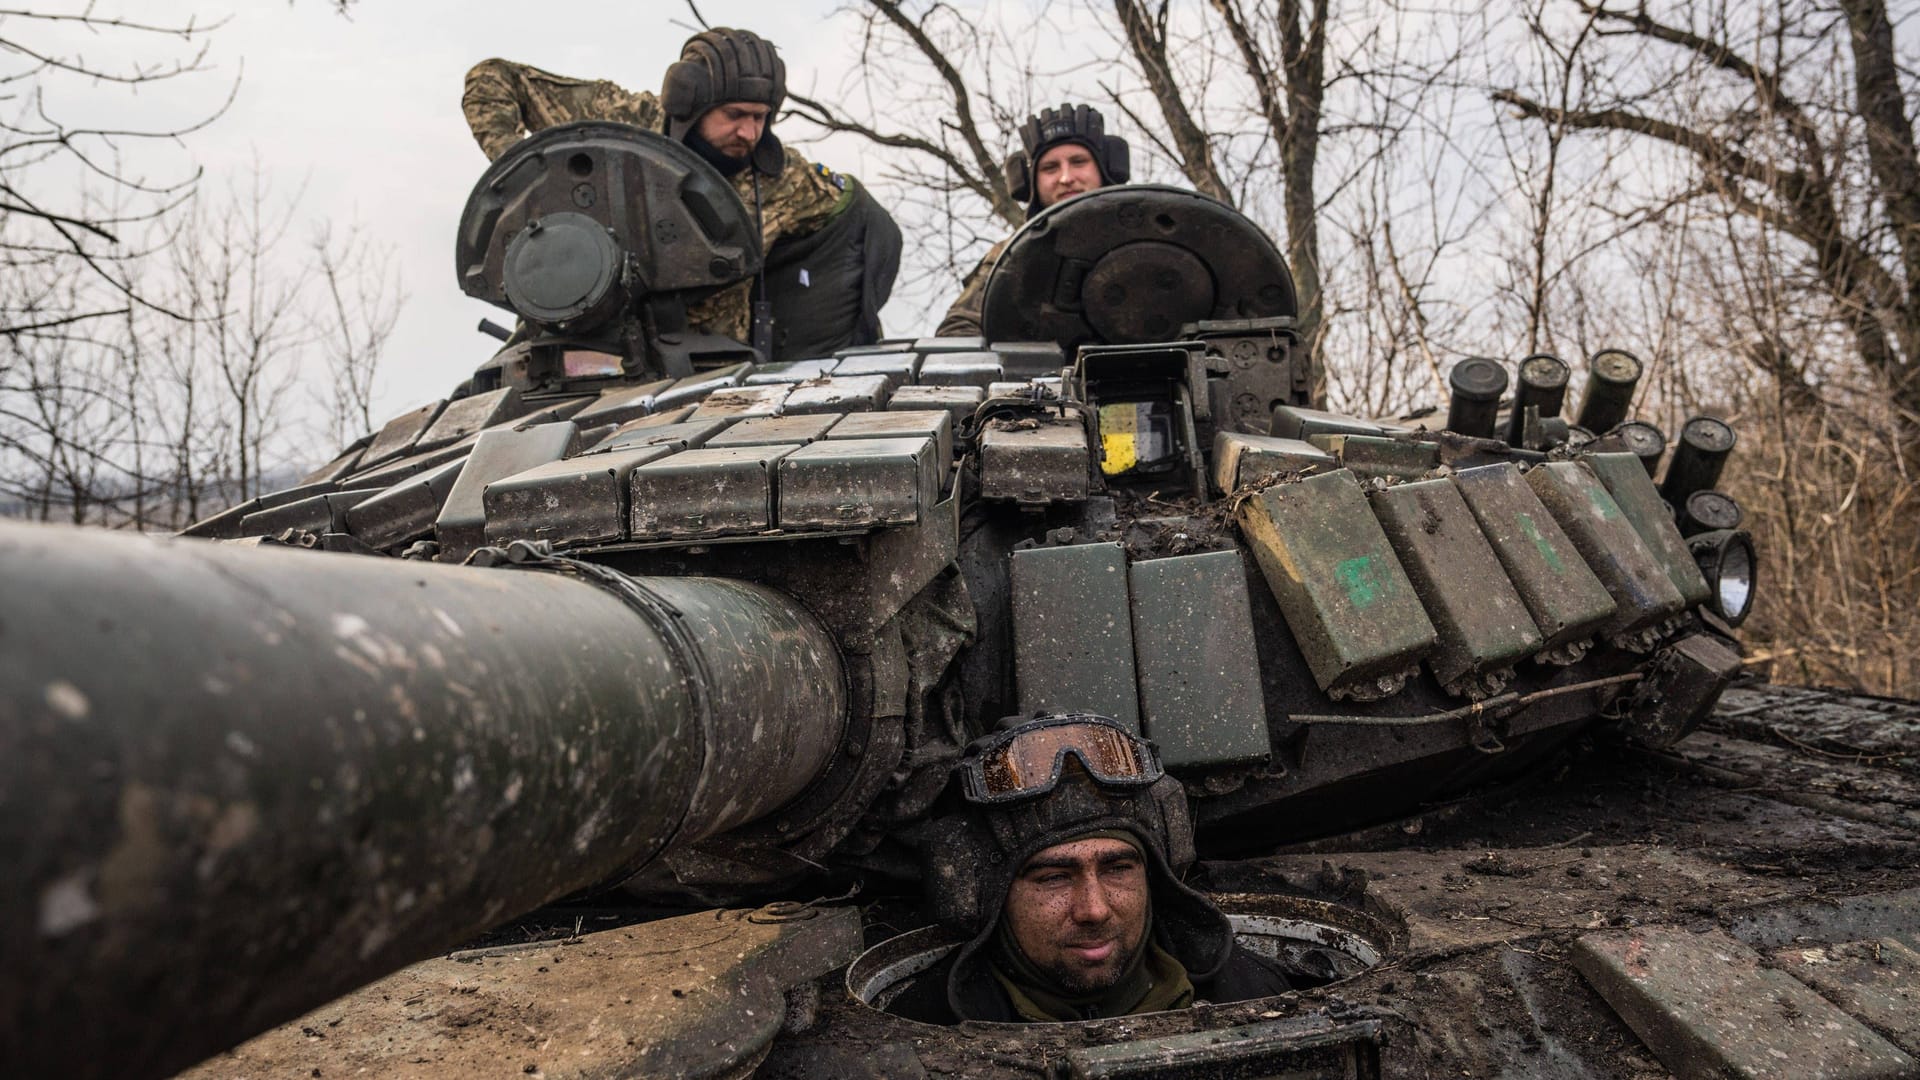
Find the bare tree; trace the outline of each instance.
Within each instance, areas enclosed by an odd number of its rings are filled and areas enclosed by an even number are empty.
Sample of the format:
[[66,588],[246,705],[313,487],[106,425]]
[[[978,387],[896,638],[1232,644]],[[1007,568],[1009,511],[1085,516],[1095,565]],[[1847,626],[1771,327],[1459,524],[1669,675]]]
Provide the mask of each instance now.
[[[1503,88],[1494,96],[1526,117],[1565,131],[1622,133],[1681,151],[1694,170],[1664,201],[1706,200],[1753,222],[1762,232],[1792,243],[1805,263],[1800,279],[1824,298],[1860,362],[1878,381],[1892,415],[1899,453],[1909,471],[1920,469],[1920,167],[1885,0],[1843,0],[1839,19],[1821,4],[1786,2],[1760,9],[1698,2],[1672,5],[1660,13],[1581,2],[1585,25],[1647,61],[1621,70],[1637,73],[1638,83],[1610,86],[1610,100],[1579,106],[1544,100],[1520,88]],[[1744,352],[1771,378],[1795,381],[1793,356],[1764,344]]]
[[297,302],[306,282],[284,266],[281,256],[294,220],[295,200],[276,200],[257,162],[246,178],[229,183],[226,212],[209,212],[202,201],[180,241],[181,275],[206,284],[205,307],[191,311],[194,328],[209,345],[214,371],[226,393],[232,440],[229,477],[239,499],[259,493],[266,445],[284,419],[281,406],[292,387],[293,373],[287,369],[293,355],[309,343],[312,331],[299,316]]
[[375,387],[380,361],[406,298],[391,251],[376,246],[364,233],[352,228],[337,236],[331,225],[322,225],[310,241],[312,267],[323,295],[315,315],[320,344],[330,360],[326,367],[333,377],[319,389],[334,445],[342,445],[373,428]]
[[[980,221],[983,207],[1002,228],[1018,225],[1024,216],[1006,189],[999,163],[1012,148],[1018,122],[1049,88],[1073,84],[1077,98],[1100,100],[1086,84],[1092,82],[1138,138],[1149,175],[1163,166],[1201,191],[1262,219],[1276,217],[1301,301],[1300,326],[1315,373],[1316,397],[1324,392],[1325,286],[1321,248],[1323,139],[1328,130],[1327,93],[1341,80],[1351,81],[1359,95],[1381,92],[1371,53],[1380,37],[1366,27],[1374,12],[1351,13],[1352,55],[1329,56],[1329,44],[1338,28],[1334,0],[1211,0],[1205,11],[1158,0],[1083,0],[1042,8],[1041,26],[1002,27],[941,3],[908,4],[906,0],[867,0],[847,6],[863,34],[861,68],[838,94],[795,94],[798,115],[830,131],[851,133],[903,154],[889,177],[903,198],[937,200],[935,222]],[[946,246],[946,261],[955,271],[995,237],[971,233]],[[1035,52],[1040,43],[1075,43],[1072,51]],[[1336,189],[1356,180],[1355,167],[1334,178]],[[876,85],[887,87],[884,108],[876,107]],[[1275,207],[1268,192],[1277,173],[1280,191]]]
[[[40,520],[84,520],[91,509],[107,457],[102,451],[120,399],[85,360],[94,343],[72,332],[71,324],[30,337],[7,335],[5,360],[0,362],[0,452],[14,464],[0,484],[0,494],[22,504],[28,515]],[[69,304],[79,289],[72,273],[37,283],[38,288],[20,294],[22,307],[33,310]]]
[[[307,441],[337,442],[339,430],[364,431],[383,351],[403,299],[389,253],[352,227],[318,229],[303,243],[297,196],[280,196],[257,168],[190,197],[157,254],[129,267],[129,283],[156,301],[154,308],[128,308],[115,320],[93,320],[54,332],[0,336],[0,502],[17,502],[33,517],[170,529],[266,488]],[[42,291],[93,287],[76,269],[42,286]],[[62,297],[27,298],[42,306]]]
[[[85,3],[0,11],[0,511],[140,527],[179,525],[213,503],[253,493],[281,451],[278,436],[304,426],[291,391],[297,380],[324,381],[328,429],[365,426],[377,364],[403,298],[388,255],[350,228],[337,235],[321,231],[306,247],[293,237],[296,199],[276,199],[261,171],[210,196],[182,141],[217,120],[234,97],[237,75],[210,106],[175,107],[213,75],[210,44],[222,21],[104,15]],[[115,122],[138,95],[183,118],[147,126]],[[346,16],[354,0],[328,0],[328,6]]]
[[[1743,441],[1722,483],[1744,503],[1764,561],[1759,605],[1747,635],[1776,677],[1912,694],[1920,677],[1911,645],[1920,635],[1920,556],[1900,522],[1920,500],[1919,264],[1920,174],[1907,98],[1919,89],[1884,2],[1847,0],[1836,7],[1792,0],[1760,6],[1693,0],[1625,7],[1582,0],[1549,0],[1530,9],[1531,47],[1549,59],[1491,86],[1493,100],[1511,110],[1512,183],[1532,212],[1527,243],[1509,246],[1513,264],[1527,266],[1528,313],[1543,342],[1636,341],[1652,363],[1644,407],[1672,431],[1687,415],[1709,411],[1733,422]],[[1563,181],[1549,199],[1541,193],[1549,170]]]
[[[12,335],[47,332],[157,304],[134,289],[126,267],[151,250],[128,242],[181,206],[200,175],[188,162],[158,181],[126,165],[122,154],[133,145],[161,146],[181,139],[214,121],[233,99],[173,125],[144,128],[71,121],[74,104],[59,92],[76,90],[93,98],[94,112],[107,94],[126,94],[208,73],[209,37],[221,22],[153,21],[98,15],[89,4],[76,12],[6,11],[0,21],[0,186],[0,264],[20,273],[54,276],[76,267],[100,288],[74,294],[71,307],[28,309],[0,296],[0,333]],[[137,58],[117,65],[92,63],[73,43],[106,36],[134,50]]]
[[954,6],[894,0],[849,0],[842,13],[853,23],[861,57],[859,68],[838,87],[804,92],[795,84],[788,95],[794,114],[824,130],[852,134],[888,151],[882,173],[864,178],[884,189],[884,197],[912,239],[895,294],[941,303],[950,300],[960,280],[989,247],[1025,220],[1025,208],[1010,193],[1001,163],[1017,143],[1018,124],[1039,106],[1045,80],[1036,78],[1049,48],[1075,38],[1060,25],[1062,13],[1043,8],[1030,24],[1016,29],[977,19]]
[[[1282,185],[1286,252],[1301,304],[1298,327],[1312,366],[1315,400],[1325,397],[1324,332],[1325,315],[1320,248],[1320,200],[1316,195],[1325,97],[1328,87],[1328,34],[1333,0],[1210,0],[1211,10],[1230,41],[1238,78],[1251,88],[1261,143],[1271,145]],[[1230,204],[1238,202],[1220,162],[1215,137],[1203,128],[1195,114],[1206,83],[1177,78],[1172,57],[1184,52],[1170,27],[1173,11],[1170,0],[1114,0],[1114,9],[1128,49],[1156,105],[1183,174],[1200,191]],[[1246,162],[1245,173],[1257,168],[1258,155]]]
[[[1017,227],[1025,213],[1008,191],[998,149],[1018,123],[1018,114],[981,100],[955,61],[975,60],[991,84],[996,48],[1011,48],[1011,43],[992,34],[977,35],[950,10],[935,4],[917,19],[908,13],[900,0],[870,0],[861,14],[864,62],[882,64],[906,54],[910,66],[926,65],[937,82],[936,106],[951,114],[926,135],[851,119],[849,114],[817,98],[793,94],[800,115],[831,130],[851,132],[887,148],[907,150],[934,161],[945,170],[936,185],[947,191],[963,190],[986,202],[1004,223]],[[922,168],[901,175],[925,183],[935,178]]]

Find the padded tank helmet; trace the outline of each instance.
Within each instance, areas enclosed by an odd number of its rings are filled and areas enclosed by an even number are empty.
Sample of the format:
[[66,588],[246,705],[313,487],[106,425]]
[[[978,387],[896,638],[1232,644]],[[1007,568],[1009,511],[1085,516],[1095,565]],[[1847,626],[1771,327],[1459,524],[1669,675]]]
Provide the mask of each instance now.
[[1064,104],[1057,109],[1044,109],[1024,122],[1019,131],[1023,149],[1012,154],[1005,163],[1004,170],[1010,194],[1017,200],[1027,203],[1030,216],[1041,209],[1033,177],[1034,165],[1046,152],[1062,144],[1075,143],[1086,147],[1093,157],[1104,185],[1124,184],[1130,180],[1130,150],[1123,137],[1106,135],[1102,113],[1089,106]]
[[766,105],[770,109],[767,125],[753,151],[752,164],[762,175],[778,176],[784,164],[784,148],[770,128],[785,98],[785,64],[772,44],[751,31],[721,27],[706,30],[686,40],[679,60],[667,68],[660,99],[666,118],[668,137],[683,141],[706,112],[727,102],[748,102]]
[[928,889],[936,919],[965,937],[949,979],[948,996],[956,1015],[968,1018],[964,987],[978,985],[1009,889],[1020,868],[1039,851],[1091,833],[1125,832],[1137,840],[1146,860],[1156,931],[1195,979],[1209,978],[1226,962],[1231,946],[1231,925],[1216,906],[1180,879],[1196,857],[1185,795],[1178,779],[1165,774],[1154,746],[1109,718],[1086,712],[1004,718],[999,730],[969,744],[954,772],[966,809],[939,822],[924,846]]

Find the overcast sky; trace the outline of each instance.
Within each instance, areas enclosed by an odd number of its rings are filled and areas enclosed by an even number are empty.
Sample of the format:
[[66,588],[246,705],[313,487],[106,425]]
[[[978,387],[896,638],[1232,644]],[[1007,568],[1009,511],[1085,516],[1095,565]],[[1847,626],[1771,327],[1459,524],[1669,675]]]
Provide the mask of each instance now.
[[[655,90],[693,25],[684,2],[530,3],[520,0],[361,0],[344,19],[323,0],[226,0],[105,0],[96,14],[124,14],[147,21],[229,19],[209,38],[211,75],[145,87],[140,107],[174,119],[219,102],[239,76],[238,94],[228,114],[189,138],[185,148],[215,182],[258,156],[283,192],[306,184],[301,210],[308,218],[360,223],[396,252],[409,296],[384,364],[376,421],[447,392],[491,353],[491,342],[473,330],[481,316],[507,321],[506,314],[459,292],[452,268],[456,222],[467,193],[487,163],[467,129],[459,107],[464,72],[480,59],[499,56],[575,76],[611,79],[631,88]],[[697,0],[711,24],[749,27],[777,42],[787,62],[790,83],[799,88],[832,83],[852,64],[852,23],[833,14],[833,0]],[[857,140],[845,139],[809,147],[808,155],[857,176],[868,162]],[[925,309],[896,302],[883,313],[888,325],[914,331],[928,321]]]

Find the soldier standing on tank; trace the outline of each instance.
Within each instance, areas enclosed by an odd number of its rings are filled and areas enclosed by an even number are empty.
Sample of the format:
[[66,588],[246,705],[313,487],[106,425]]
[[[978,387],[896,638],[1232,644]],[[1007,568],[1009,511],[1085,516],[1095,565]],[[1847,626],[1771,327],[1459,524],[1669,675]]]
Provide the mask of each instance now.
[[[1130,180],[1130,157],[1128,145],[1122,138],[1105,134],[1103,115],[1091,106],[1063,104],[1059,109],[1045,109],[1022,124],[1019,133],[1023,148],[1010,156],[1004,167],[1010,193],[1015,200],[1026,201],[1028,217],[1072,196]],[[963,282],[963,289],[937,329],[938,336],[976,336],[981,334],[981,319],[986,281],[1009,240],[1003,240],[992,247]]]
[[1220,1004],[1289,991],[1288,978],[1273,962],[1237,947],[1226,915],[1180,878],[1194,857],[1185,793],[1177,779],[1165,775],[1154,747],[1107,717],[1068,712],[1021,720],[971,744],[955,768],[964,807],[927,843],[929,899],[937,917],[969,938],[939,963],[913,978],[888,1007],[891,1012],[927,1023],[1085,1020],[1189,1007],[1200,999]]
[[[698,33],[684,44],[680,60],[668,68],[660,95],[627,90],[610,81],[575,79],[495,58],[480,62],[467,73],[461,107],[476,140],[490,159],[497,159],[527,134],[582,119],[621,122],[661,132],[684,143],[730,180],[761,223],[764,249],[771,257],[777,242],[813,235],[858,205],[869,215],[887,216],[855,182],[786,148],[770,129],[785,96],[785,64],[772,44],[749,31],[721,27]],[[693,328],[765,347],[767,342],[754,340],[753,282],[742,282],[694,306],[689,313]],[[877,337],[877,311],[890,289],[898,251],[890,268],[864,282],[873,295],[866,306]]]

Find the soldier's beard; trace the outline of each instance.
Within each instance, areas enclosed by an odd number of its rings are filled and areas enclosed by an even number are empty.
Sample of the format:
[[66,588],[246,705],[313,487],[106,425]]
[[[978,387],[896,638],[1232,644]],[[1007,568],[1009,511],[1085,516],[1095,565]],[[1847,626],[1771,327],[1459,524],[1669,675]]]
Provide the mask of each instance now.
[[[751,144],[743,144],[736,140],[730,140],[728,148],[722,148],[714,145],[694,131],[689,130],[682,141],[724,176],[732,177],[746,168],[750,161],[752,148]],[[739,144],[737,153],[731,148]]]
[[1103,993],[1114,988],[1132,969],[1136,959],[1145,945],[1144,938],[1129,948],[1124,941],[1119,942],[1115,951],[1106,964],[1093,970],[1060,962],[1040,968],[1055,984],[1070,995],[1081,996]]

